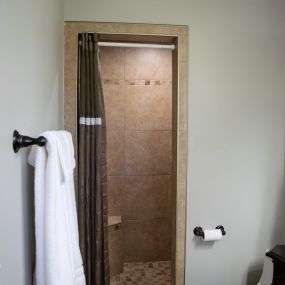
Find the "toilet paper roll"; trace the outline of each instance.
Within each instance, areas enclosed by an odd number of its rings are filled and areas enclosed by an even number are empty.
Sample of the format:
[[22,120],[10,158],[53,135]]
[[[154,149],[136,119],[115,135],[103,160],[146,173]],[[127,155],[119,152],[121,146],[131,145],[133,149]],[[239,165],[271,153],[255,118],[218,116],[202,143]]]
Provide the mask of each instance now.
[[222,233],[220,229],[210,229],[208,230],[204,230],[204,236],[203,240],[206,241],[217,241],[222,239]]

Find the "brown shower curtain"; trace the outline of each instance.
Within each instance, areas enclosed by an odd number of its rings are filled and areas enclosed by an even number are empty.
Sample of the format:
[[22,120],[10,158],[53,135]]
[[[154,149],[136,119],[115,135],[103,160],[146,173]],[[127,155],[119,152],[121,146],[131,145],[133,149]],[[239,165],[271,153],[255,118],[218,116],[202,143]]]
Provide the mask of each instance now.
[[78,59],[78,167],[78,213],[80,245],[84,266],[87,285],[109,285],[110,281],[108,250],[108,235],[107,196],[107,174],[106,151],[106,130],[104,104],[100,74],[100,67],[99,54],[96,34],[84,33],[86,34],[79,34]]

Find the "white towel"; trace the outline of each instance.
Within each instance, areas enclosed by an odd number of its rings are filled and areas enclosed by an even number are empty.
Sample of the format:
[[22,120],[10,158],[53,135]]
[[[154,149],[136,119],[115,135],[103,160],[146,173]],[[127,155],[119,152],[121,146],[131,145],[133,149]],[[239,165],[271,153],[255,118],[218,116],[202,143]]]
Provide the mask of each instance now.
[[71,135],[65,131],[47,131],[41,134],[47,139],[46,147],[33,147],[32,151],[28,159],[29,163],[35,167],[35,212],[36,258],[36,264],[34,276],[34,285],[85,285],[85,278],[79,246],[78,228],[75,199],[73,174],[73,170],[75,166],[74,151]]

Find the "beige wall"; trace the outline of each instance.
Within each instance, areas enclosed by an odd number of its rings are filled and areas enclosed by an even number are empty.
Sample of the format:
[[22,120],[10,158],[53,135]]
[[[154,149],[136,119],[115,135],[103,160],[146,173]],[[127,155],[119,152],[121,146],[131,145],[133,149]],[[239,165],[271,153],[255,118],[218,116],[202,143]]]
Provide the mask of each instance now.
[[172,75],[171,71],[172,55],[170,50],[122,48],[101,48],[101,59],[103,86],[106,109],[107,132],[108,182],[109,215],[121,215],[123,220],[124,242],[124,262],[155,261],[170,260],[171,238],[171,206],[172,154]]
[[0,59],[1,89],[0,102],[0,218],[0,285],[32,285],[32,247],[34,218],[33,217],[33,171],[27,164],[27,150],[21,150],[16,156],[12,150],[12,131],[17,129],[24,134],[34,136],[45,130],[63,128],[62,93],[63,45],[63,2],[59,0],[43,1],[30,0],[26,1],[18,1],[0,0],[0,32],[1,36]]
[[[285,2],[281,0],[249,0],[187,1],[152,0],[140,1],[127,0],[87,1],[65,0],[65,21],[76,21],[129,22],[180,24],[189,26],[189,143],[187,227],[187,250],[186,285],[233,285],[256,284],[258,279],[265,250],[277,243],[283,242],[283,207],[284,149],[285,37]],[[200,244],[193,237],[192,231],[195,226],[213,227],[219,224],[224,224],[228,234],[221,242],[211,245]]]

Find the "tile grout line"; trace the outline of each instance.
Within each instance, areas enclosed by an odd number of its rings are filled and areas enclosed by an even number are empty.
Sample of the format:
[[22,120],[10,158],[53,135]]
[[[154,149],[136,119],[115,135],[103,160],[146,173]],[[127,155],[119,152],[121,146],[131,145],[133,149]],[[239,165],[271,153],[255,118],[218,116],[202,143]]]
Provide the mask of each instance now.
[[[125,190],[126,170],[126,130],[125,132],[126,126],[126,108],[125,83],[125,73],[126,68],[125,59],[125,48],[123,48],[123,94],[123,113],[124,111],[123,118],[123,133],[124,153],[124,170],[122,191],[121,196],[122,194],[121,207],[120,211],[121,213],[121,217],[125,216],[124,215],[123,211],[125,203],[125,194],[124,196]],[[123,231],[123,242],[122,240],[123,246],[123,260],[125,260],[126,254],[126,242],[125,231]]]

